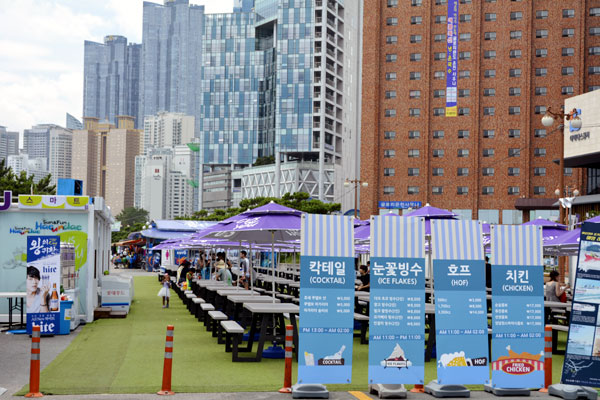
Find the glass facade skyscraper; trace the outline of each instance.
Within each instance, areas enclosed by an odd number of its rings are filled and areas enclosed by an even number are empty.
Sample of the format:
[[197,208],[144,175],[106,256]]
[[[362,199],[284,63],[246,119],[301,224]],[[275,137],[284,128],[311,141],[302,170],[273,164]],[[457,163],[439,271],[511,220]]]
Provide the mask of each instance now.
[[234,4],[233,11],[235,13],[241,12],[248,13],[246,12],[251,12],[254,6],[254,0],[234,0]]
[[134,117],[136,126],[143,126],[143,121],[139,121],[139,89],[141,44],[128,44],[126,38],[122,36],[111,35],[104,37],[104,44],[90,41],[84,41],[84,90],[83,117],[94,117],[116,124],[118,115],[125,115]]

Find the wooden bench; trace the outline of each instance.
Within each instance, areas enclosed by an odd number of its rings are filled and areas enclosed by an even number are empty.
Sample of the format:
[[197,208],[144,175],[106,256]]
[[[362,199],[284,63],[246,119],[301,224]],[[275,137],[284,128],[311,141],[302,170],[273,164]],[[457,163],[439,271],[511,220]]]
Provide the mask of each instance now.
[[290,303],[293,301],[294,297],[294,296],[291,295],[278,293],[277,295],[276,293],[276,298],[278,298],[282,300],[282,302],[285,302]]
[[254,359],[248,358],[241,358],[237,355],[240,350],[239,347],[244,331],[243,327],[236,322],[231,320],[220,321],[220,327],[224,330],[225,334],[225,352],[232,352],[232,362],[245,361],[254,361]]
[[208,312],[210,311],[214,311],[215,309],[213,305],[209,303],[201,303],[200,305],[201,313],[201,317],[200,321],[204,321],[205,326],[208,326]]
[[558,333],[561,332],[568,332],[569,328],[568,326],[562,325],[545,325],[552,328],[552,354],[555,355],[563,355],[565,354],[565,350],[559,350],[558,347]]
[[188,309],[191,311],[192,299],[196,297],[196,296],[193,292],[189,291],[189,294],[187,290],[184,294],[185,298],[184,297],[184,302]]
[[354,314],[354,321],[356,321],[360,323],[360,334],[356,334],[353,336],[358,337],[360,337],[360,343],[362,344],[366,344],[370,343],[366,336],[367,331],[369,323],[369,316],[363,314],[355,313]]
[[207,331],[212,331],[212,337],[217,337],[219,344],[223,344],[220,337],[219,332],[220,327],[219,322],[224,321],[229,319],[227,315],[221,311],[214,310],[208,312],[208,317],[210,318],[208,322]]
[[205,300],[199,297],[195,297],[191,299],[192,301],[192,306],[191,304],[192,309],[191,311],[194,316],[198,319],[200,320],[199,314],[200,308],[200,304],[205,303]]

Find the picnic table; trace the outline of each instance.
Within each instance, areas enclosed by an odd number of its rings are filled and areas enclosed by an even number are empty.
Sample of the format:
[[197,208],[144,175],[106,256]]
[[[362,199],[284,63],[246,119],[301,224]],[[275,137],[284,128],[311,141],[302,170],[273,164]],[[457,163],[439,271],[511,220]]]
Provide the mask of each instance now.
[[[265,296],[257,295],[251,296],[243,295],[231,294],[227,295],[226,314],[231,315],[233,320],[240,322],[240,320],[244,319],[243,312],[243,305],[249,303],[262,303],[266,304],[273,303],[273,298],[269,296]],[[275,299],[275,303],[281,303],[280,299]],[[246,325],[246,323],[241,323],[241,325]],[[247,320],[242,322],[248,322]]]

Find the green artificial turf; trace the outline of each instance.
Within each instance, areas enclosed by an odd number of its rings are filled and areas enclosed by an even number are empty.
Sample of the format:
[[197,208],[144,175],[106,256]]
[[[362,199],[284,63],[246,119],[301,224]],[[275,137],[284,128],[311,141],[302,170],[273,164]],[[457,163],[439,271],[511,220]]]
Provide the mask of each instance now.
[[[232,363],[230,353],[225,353],[224,346],[216,343],[216,339],[187,310],[172,290],[171,309],[161,309],[161,298],[156,296],[160,288],[155,277],[134,277],[135,297],[127,319],[103,319],[87,324],[69,346],[41,372],[40,389],[45,394],[150,393],[161,390],[166,325],[174,325],[174,343],[172,389],[176,392],[212,392],[275,391],[283,386],[284,360],[263,359],[260,363]],[[354,340],[352,385],[327,385],[330,391],[367,390],[368,346],[359,344],[359,338]],[[554,356],[553,382],[559,382],[563,357]],[[425,370],[426,382],[436,378],[436,365],[433,361],[426,364]],[[53,339],[42,339],[41,354],[44,358],[44,341]],[[293,381],[296,381],[296,362],[293,366]],[[27,385],[17,395],[28,393]],[[561,337],[563,349],[566,338],[564,333]],[[475,386],[469,388],[482,390],[482,386]]]

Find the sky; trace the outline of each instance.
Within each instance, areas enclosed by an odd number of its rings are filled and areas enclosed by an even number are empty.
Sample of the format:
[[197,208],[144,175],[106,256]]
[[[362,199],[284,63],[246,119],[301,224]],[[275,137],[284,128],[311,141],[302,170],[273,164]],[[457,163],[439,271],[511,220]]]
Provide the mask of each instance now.
[[[53,123],[65,127],[65,116],[67,112],[81,119],[83,104],[83,48],[84,40],[103,42],[104,36],[112,34],[126,36],[129,42],[142,43],[142,0],[0,0],[0,25],[2,29],[0,37],[0,125],[11,131],[22,131],[40,123]],[[232,12],[234,0],[190,0],[190,4],[204,4],[206,13]]]

